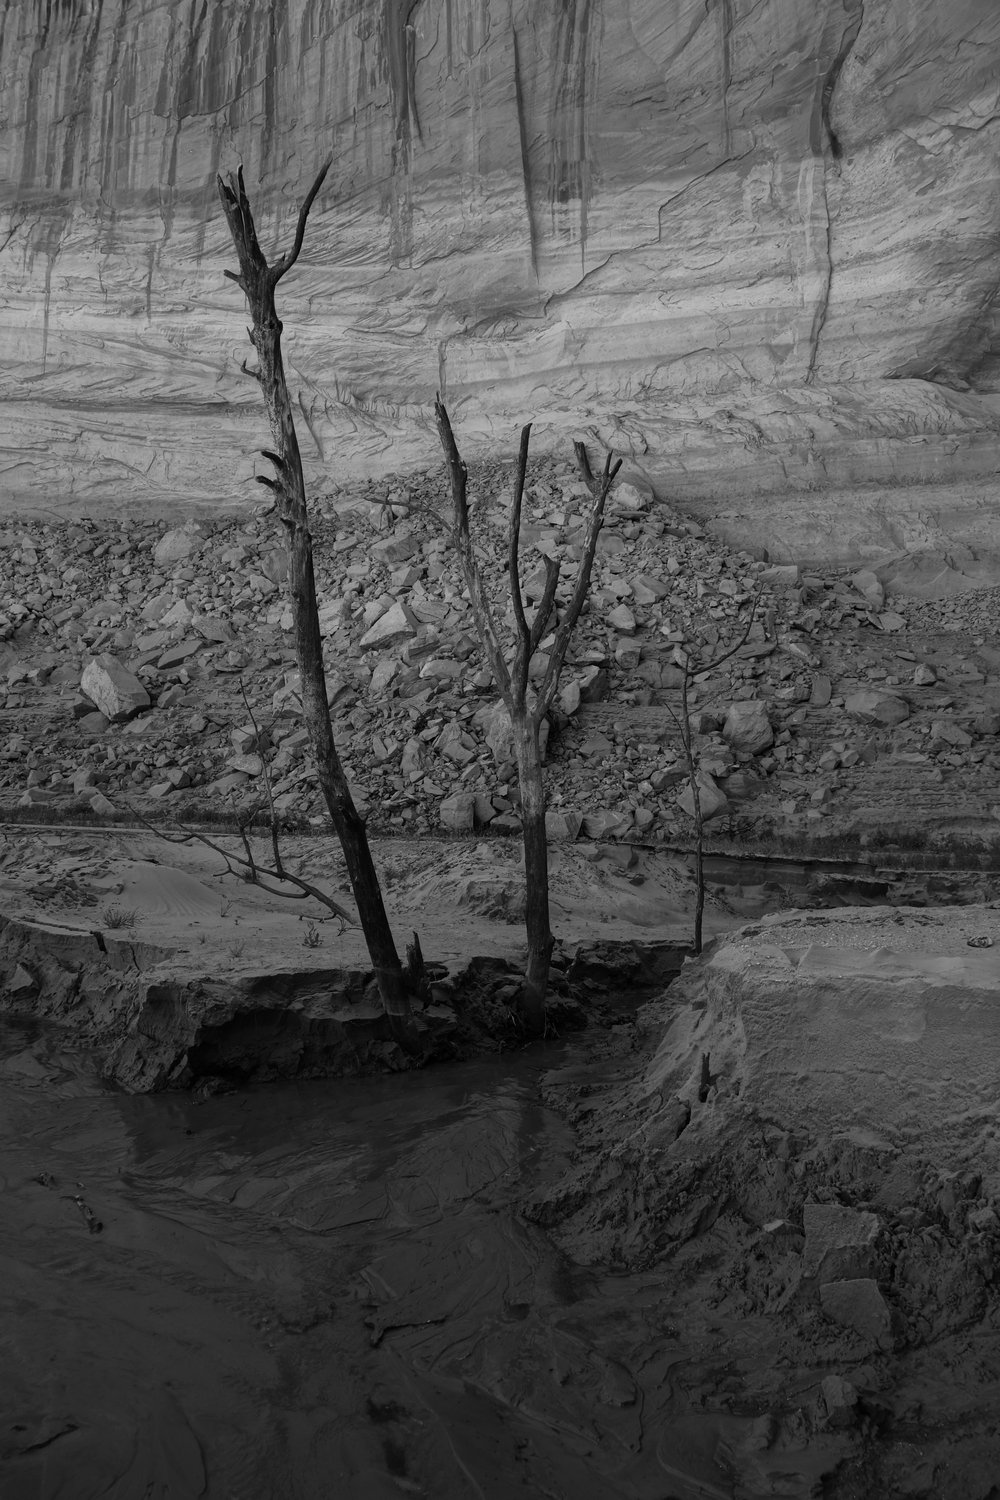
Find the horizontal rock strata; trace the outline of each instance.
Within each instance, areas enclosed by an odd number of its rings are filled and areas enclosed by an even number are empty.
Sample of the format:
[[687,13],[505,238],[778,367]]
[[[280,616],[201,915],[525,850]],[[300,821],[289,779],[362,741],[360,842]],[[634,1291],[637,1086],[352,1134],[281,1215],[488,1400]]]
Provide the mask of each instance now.
[[[7,496],[40,507],[143,506],[244,497],[263,430],[257,388],[238,371],[245,350],[243,298],[221,275],[233,259],[216,199],[215,174],[243,162],[266,246],[287,238],[311,174],[329,153],[334,165],[311,217],[304,254],[280,297],[309,473],[368,473],[432,455],[429,406],[437,389],[462,408],[471,445],[511,441],[520,419],[537,418],[540,439],[584,427],[637,458],[673,493],[727,507],[733,492],[789,491],[808,511],[825,485],[899,480],[947,482],[996,470],[994,311],[999,16],[989,0],[726,4],[533,0],[427,0],[418,6],[222,0],[206,9],[179,0],[140,9],[23,0],[0,17],[0,228],[6,300],[0,374],[0,481]],[[812,520],[830,557],[843,538],[830,510]]]

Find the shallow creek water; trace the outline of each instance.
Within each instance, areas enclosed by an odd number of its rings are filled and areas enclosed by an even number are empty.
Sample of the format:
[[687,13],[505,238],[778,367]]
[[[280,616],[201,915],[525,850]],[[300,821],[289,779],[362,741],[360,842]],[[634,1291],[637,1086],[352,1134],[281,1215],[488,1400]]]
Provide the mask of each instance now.
[[404,1076],[272,1086],[202,1101],[176,1094],[134,1098],[106,1092],[40,1035],[8,1021],[0,1038],[0,1301],[0,1494],[7,1500],[186,1497],[441,1497],[663,1497],[727,1493],[699,1480],[689,1440],[678,1472],[667,1429],[670,1365],[685,1357],[675,1330],[660,1325],[656,1281],[608,1277],[566,1263],[541,1230],[519,1220],[512,1199],[564,1170],[574,1149],[571,1130],[537,1102],[540,1073],[575,1066],[574,1043]]

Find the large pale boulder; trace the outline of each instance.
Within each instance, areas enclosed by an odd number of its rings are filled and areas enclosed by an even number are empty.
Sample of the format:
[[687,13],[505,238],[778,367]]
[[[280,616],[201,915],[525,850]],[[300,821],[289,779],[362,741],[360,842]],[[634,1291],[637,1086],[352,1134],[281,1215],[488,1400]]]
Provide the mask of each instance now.
[[759,700],[751,699],[733,702],[729,707],[722,729],[723,736],[734,751],[758,755],[773,744],[774,736],[766,704]]
[[89,661],[84,668],[80,684],[81,690],[111,723],[125,722],[150,705],[149,695],[137,677],[111,654],[103,653]]

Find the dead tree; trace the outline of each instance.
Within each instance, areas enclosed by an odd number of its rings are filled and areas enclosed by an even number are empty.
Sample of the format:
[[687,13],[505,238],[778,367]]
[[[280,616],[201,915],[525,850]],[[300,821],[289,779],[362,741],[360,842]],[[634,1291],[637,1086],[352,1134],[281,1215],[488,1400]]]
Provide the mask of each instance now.
[[683,673],[681,689],[681,715],[677,715],[669,709],[679,727],[692,803],[692,817],[695,833],[695,864],[696,902],[693,929],[693,952],[700,955],[703,947],[703,920],[705,900],[704,856],[705,822],[697,776],[698,769],[694,749],[690,707],[690,687],[695,678],[713,670],[735,655],[746,642],[755,619],[760,597],[759,589],[752,599],[749,617],[742,635],[735,645],[708,661],[702,661],[685,651],[680,653],[680,669]]
[[239,261],[240,273],[224,272],[245,292],[251,315],[250,339],[258,358],[257,370],[242,369],[259,380],[275,447],[262,452],[275,469],[275,478],[258,478],[273,492],[277,517],[286,532],[294,635],[301,680],[303,717],[311,741],[320,787],[343,852],[383,1006],[402,1039],[411,1009],[404,972],[396,950],[364,824],[354,802],[333,738],[327,695],[303,470],[280,347],[282,326],[275,309],[275,288],[300,255],[309,210],[329,170],[329,160],[319,173],[301,205],[292,248],[269,265],[260,248],[241,170],[217,181],[220,197]]
[[527,963],[520,1013],[527,1032],[543,1034],[549,969],[554,941],[550,926],[544,784],[540,732],[557,689],[569,642],[589,590],[592,566],[610,489],[622,463],[608,456],[601,477],[592,475],[583,443],[575,444],[578,462],[590,486],[592,497],[583,551],[571,597],[562,612],[541,680],[534,689],[529,686],[529,665],[546,632],[554,608],[560,570],[558,561],[545,557],[545,581],[533,623],[527,620],[519,574],[520,529],[531,425],[522,428],[516,480],[509,525],[507,563],[516,637],[509,662],[484,584],[470,528],[467,495],[468,470],[460,455],[445,405],[438,399],[434,405],[438,428],[448,467],[452,492],[452,539],[459,559],[481,645],[510,718],[520,792],[525,863]]

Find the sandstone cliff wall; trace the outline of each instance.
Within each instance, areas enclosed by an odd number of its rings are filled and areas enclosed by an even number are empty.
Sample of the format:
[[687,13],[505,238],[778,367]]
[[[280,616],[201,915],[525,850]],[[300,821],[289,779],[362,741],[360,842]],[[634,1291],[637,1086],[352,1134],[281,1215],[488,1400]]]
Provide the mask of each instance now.
[[1000,103],[1000,10],[989,0],[455,0],[0,0],[0,486],[8,498],[48,504],[244,497],[263,423],[257,387],[238,372],[246,346],[241,294],[221,274],[233,262],[214,180],[242,159],[267,246],[283,242],[314,170],[331,153],[335,165],[313,212],[302,259],[281,290],[290,370],[315,478],[437,457],[427,413],[436,388],[444,391],[469,441],[508,446],[521,420],[534,415],[550,436],[591,429],[669,478],[675,493],[711,493],[729,477],[747,490],[997,470],[1000,447],[996,422]]

